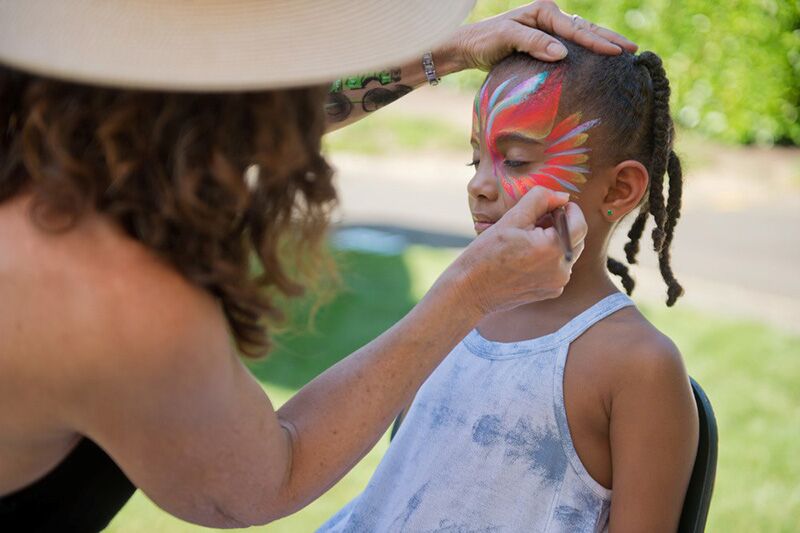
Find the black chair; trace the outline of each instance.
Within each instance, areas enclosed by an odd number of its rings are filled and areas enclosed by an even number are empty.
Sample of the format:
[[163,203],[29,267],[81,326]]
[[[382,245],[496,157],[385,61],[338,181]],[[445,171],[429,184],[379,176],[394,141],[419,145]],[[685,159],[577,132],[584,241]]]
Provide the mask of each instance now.
[[718,432],[715,416],[710,401],[701,387],[694,379],[690,378],[691,384],[698,410],[700,430],[699,435],[698,451],[685,498],[678,528],[678,533],[699,533],[704,532],[712,496],[715,478],[718,452]]
[[[690,377],[691,384],[699,415],[699,435],[698,450],[684,502],[679,523],[678,533],[702,533],[705,529],[709,509],[712,496],[715,478],[718,452],[718,434],[715,416],[710,402],[704,391],[696,381]],[[401,412],[395,420],[390,433],[390,440],[394,438],[402,422],[404,413]]]

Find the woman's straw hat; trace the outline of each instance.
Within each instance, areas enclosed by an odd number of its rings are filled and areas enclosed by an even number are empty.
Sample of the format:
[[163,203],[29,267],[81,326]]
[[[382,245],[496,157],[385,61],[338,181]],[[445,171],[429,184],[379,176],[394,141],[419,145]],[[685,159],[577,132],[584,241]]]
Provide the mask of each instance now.
[[396,66],[441,42],[465,19],[475,0],[0,0],[0,63],[37,74],[98,85],[169,90],[211,91],[248,90],[313,84],[329,81],[345,75]]

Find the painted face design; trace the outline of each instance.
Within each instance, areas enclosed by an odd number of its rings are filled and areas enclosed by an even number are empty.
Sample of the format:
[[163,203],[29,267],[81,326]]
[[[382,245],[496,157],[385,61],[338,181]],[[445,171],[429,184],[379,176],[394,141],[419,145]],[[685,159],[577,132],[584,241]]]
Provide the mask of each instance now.
[[[550,73],[544,72],[515,84],[517,77],[511,77],[500,84],[489,94],[487,80],[476,98],[473,113],[473,137],[479,139],[479,133],[483,133],[483,142],[491,158],[495,177],[509,196],[516,199],[535,186],[541,185],[557,191],[580,193],[579,185],[585,183],[589,170],[584,164],[588,161],[590,148],[583,147],[588,138],[587,130],[600,123],[599,118],[581,123],[581,112],[576,112],[555,125],[562,89],[562,77],[558,70]],[[515,169],[503,169],[503,157],[498,147],[498,139],[511,134],[522,136],[543,145],[545,158],[532,173],[519,175]]]

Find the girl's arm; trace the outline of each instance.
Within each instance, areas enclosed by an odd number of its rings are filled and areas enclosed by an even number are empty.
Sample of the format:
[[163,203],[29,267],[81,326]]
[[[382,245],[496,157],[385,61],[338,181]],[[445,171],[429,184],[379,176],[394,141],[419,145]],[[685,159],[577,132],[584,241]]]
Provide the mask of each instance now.
[[610,533],[647,532],[674,533],[677,528],[698,445],[699,423],[696,405],[681,355],[669,338],[659,335],[654,341],[652,337],[638,349],[631,348],[630,364],[625,370],[626,378],[620,379],[611,401],[610,441],[612,458],[613,488],[609,527]]
[[[525,52],[541,60],[554,61],[562,59],[568,51],[550,34],[571,40],[598,53],[617,55],[624,49],[634,53],[636,45],[621,35],[596,25],[576,16],[568,16],[559,9],[554,1],[540,0],[474,24],[463,26],[431,53],[438,78],[470,67],[489,71],[492,65],[514,51]],[[404,64],[380,71],[356,75],[333,82],[326,107],[328,114],[328,132],[356,121],[394,101],[427,82],[421,55]]]

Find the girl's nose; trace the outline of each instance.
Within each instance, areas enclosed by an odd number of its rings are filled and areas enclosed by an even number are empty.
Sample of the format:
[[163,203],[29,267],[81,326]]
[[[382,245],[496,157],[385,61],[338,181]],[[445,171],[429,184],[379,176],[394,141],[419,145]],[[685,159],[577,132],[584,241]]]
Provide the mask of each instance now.
[[469,195],[476,199],[480,198],[485,200],[492,201],[497,200],[499,192],[497,180],[492,171],[491,165],[482,162],[477,166],[475,174],[469,182],[467,187]]

